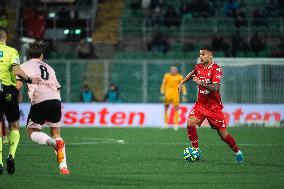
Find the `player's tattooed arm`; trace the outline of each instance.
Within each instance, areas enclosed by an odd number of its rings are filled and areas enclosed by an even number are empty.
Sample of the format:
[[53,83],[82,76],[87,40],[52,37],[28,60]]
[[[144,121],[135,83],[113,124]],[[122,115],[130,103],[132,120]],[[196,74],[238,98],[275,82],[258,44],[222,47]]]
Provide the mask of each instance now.
[[203,82],[201,82],[201,86],[203,86],[210,91],[218,91],[219,89],[219,84],[217,83],[208,84]]
[[197,77],[193,77],[193,81],[197,83],[199,85],[204,87],[210,91],[218,91],[219,89],[219,83],[213,83],[209,84],[199,80]]

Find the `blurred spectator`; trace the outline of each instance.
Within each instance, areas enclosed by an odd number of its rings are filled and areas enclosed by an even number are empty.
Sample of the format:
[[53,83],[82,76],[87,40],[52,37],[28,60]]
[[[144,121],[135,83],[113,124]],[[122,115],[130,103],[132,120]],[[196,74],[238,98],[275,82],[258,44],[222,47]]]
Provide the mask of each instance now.
[[234,17],[234,23],[235,27],[239,28],[243,26],[247,26],[248,24],[245,13],[240,9],[237,9]]
[[81,59],[90,59],[97,58],[97,57],[94,50],[93,45],[92,43],[88,42],[84,39],[82,39],[79,44],[76,50],[77,57]]
[[164,23],[163,22],[164,13],[161,7],[158,6],[150,13],[151,17],[150,15],[151,25],[154,26],[160,26]]
[[150,16],[150,6],[151,0],[141,0],[141,5],[140,5],[142,9],[144,16],[144,18],[149,18]]
[[247,43],[242,37],[239,31],[236,31],[231,37],[231,42],[232,46],[231,53],[233,57],[236,57],[238,52],[242,51],[243,52],[244,52],[246,56],[249,50],[249,47]]
[[79,18],[79,14],[77,10],[75,5],[71,3],[69,5],[69,14],[71,19],[78,19]]
[[113,83],[111,83],[107,92],[104,98],[104,102],[106,102],[115,103],[120,102],[119,93],[119,91],[117,85],[116,85]]
[[8,15],[6,11],[4,6],[0,6],[0,27],[4,28],[5,30],[7,28],[8,24]]
[[277,0],[266,0],[265,7],[265,12],[266,12],[268,17],[276,17],[278,14],[278,4]]
[[174,27],[179,27],[181,22],[181,19],[179,15],[176,10],[175,10],[173,6],[169,6],[167,9],[167,10],[164,16],[164,25],[167,27],[176,26]]
[[270,57],[284,57],[284,37],[281,37],[280,40],[279,44],[272,50]]
[[26,35],[29,37],[34,38],[37,40],[41,40],[43,39],[46,27],[46,15],[45,11],[42,6],[41,8],[40,6],[35,9],[31,6],[28,6],[24,8],[23,15],[23,22],[24,26],[26,29]]
[[223,37],[219,34],[218,34],[214,36],[212,40],[211,45],[215,52],[216,51],[222,51],[226,57],[229,57],[230,55],[230,45],[225,42]]
[[251,52],[252,50],[256,56],[257,56],[260,51],[264,50],[265,46],[265,44],[261,39],[259,36],[259,35],[256,31],[251,38],[250,41]]
[[97,102],[97,100],[94,94],[91,90],[87,84],[86,83],[83,87],[83,90],[81,94],[80,101],[85,103],[96,102]]
[[169,44],[167,40],[164,35],[160,32],[157,32],[152,39],[152,40],[148,45],[148,50],[155,52],[161,52],[165,53],[170,49]]
[[227,0],[227,2],[225,2],[224,6],[224,10],[225,16],[229,17],[233,17],[234,16],[236,11],[239,7],[239,3],[234,0]]
[[141,7],[142,9],[146,9],[150,8],[151,0],[141,0]]
[[31,28],[32,23],[34,16],[35,13],[31,4],[27,3],[24,8],[22,13],[23,21],[23,25],[27,30],[27,34],[30,27]]
[[268,24],[266,20],[264,20],[268,17],[267,16],[265,12],[262,8],[256,8],[253,12],[253,19],[252,23],[253,25],[258,27],[259,26],[264,26],[268,27]]

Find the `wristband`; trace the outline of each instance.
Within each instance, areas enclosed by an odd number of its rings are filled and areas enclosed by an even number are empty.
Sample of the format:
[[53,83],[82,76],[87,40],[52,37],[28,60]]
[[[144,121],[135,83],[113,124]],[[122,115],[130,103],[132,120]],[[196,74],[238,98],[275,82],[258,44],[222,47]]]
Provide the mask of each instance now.
[[32,82],[32,81],[28,76],[28,79],[24,82],[31,84]]

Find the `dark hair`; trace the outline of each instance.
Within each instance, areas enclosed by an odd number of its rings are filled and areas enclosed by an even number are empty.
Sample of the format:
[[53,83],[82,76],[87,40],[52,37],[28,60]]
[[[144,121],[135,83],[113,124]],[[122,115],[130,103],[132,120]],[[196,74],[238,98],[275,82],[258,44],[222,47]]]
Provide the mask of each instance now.
[[201,50],[206,50],[212,53],[213,53],[213,48],[209,46],[204,46],[199,49]]
[[170,67],[179,67],[175,64],[171,64]]
[[34,58],[39,58],[44,52],[44,47],[43,43],[37,41],[33,41],[35,42],[29,44],[29,47],[27,51],[27,56],[29,59]]
[[110,86],[111,88],[113,86],[115,91],[118,91],[118,87],[115,83],[111,83]]
[[0,28],[0,39],[3,39],[7,34],[7,32],[5,28],[1,27]]

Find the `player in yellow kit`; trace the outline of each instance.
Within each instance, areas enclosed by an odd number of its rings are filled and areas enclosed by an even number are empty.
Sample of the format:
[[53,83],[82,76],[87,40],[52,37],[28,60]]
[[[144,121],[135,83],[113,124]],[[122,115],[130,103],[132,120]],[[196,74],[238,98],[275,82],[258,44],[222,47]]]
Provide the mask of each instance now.
[[[165,74],[164,75],[162,83],[160,93],[161,91],[161,100],[164,101],[165,107],[164,117],[166,125],[168,125],[169,121],[168,117],[168,110],[170,105],[172,104],[174,108],[175,113],[174,114],[174,128],[177,129],[178,117],[178,110],[180,102],[180,95],[176,87],[178,86],[179,82],[183,81],[183,76],[179,73],[176,65],[171,65],[170,68],[170,72]],[[187,101],[187,96],[186,98],[187,93],[186,88],[187,87],[183,86],[183,96],[182,101],[185,102]]]

